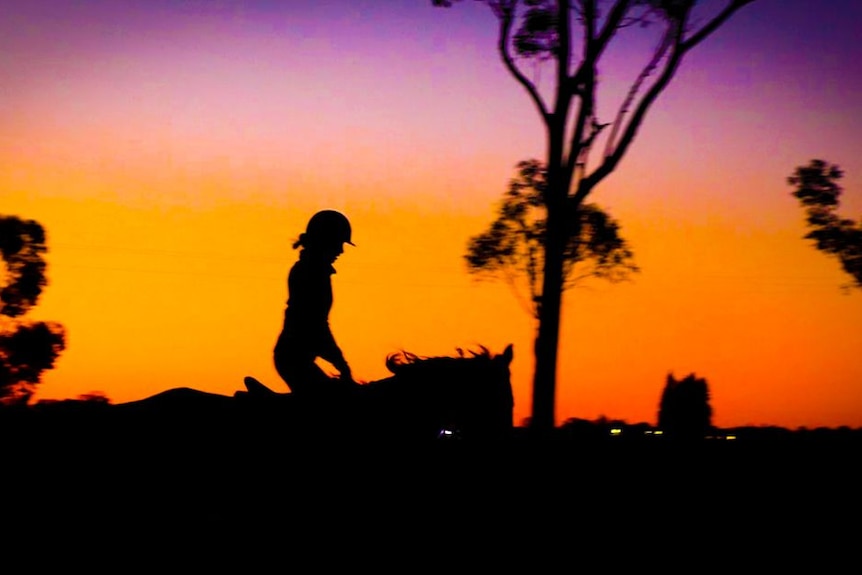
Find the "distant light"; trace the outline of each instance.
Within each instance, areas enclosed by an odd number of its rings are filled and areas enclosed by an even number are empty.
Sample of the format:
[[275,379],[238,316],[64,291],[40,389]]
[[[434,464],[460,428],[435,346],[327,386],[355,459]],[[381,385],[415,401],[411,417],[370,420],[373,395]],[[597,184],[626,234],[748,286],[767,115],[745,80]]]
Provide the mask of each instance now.
[[663,433],[663,431],[661,430],[656,430],[655,433],[655,435],[662,435]]
[[736,440],[737,438],[737,436],[735,435],[728,435],[724,438],[727,440]]
[[610,430],[610,434],[613,435],[619,435],[622,433],[622,429],[618,428],[613,428]]

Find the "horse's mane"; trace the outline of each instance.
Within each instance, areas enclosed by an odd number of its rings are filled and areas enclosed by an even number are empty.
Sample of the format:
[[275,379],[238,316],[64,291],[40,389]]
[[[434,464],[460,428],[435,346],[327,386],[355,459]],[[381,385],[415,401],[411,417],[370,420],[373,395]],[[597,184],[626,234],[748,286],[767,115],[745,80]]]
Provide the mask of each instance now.
[[479,350],[464,350],[456,347],[457,356],[422,356],[403,350],[388,355],[385,364],[388,370],[395,375],[411,372],[426,368],[450,366],[468,360],[492,360],[492,355],[488,349],[483,346],[479,346]]

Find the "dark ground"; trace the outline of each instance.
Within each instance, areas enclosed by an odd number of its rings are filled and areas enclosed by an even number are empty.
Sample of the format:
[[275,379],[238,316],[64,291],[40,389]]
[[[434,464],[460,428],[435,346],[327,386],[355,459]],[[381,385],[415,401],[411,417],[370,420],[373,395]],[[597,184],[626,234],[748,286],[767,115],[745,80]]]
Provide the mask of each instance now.
[[[685,572],[717,571],[723,559],[731,563],[719,570],[780,572],[779,563],[790,559],[795,572],[806,561],[821,574],[830,562],[856,548],[859,538],[860,441],[854,437],[690,442],[579,439],[571,437],[532,439],[519,427],[510,441],[477,443],[466,440],[408,441],[398,437],[370,439],[357,434],[286,436],[268,421],[169,421],[107,420],[60,418],[0,419],[3,442],[2,477],[3,523],[16,537],[5,539],[8,550],[16,539],[55,545],[82,538],[85,547],[118,549],[141,560],[170,548],[201,570],[204,562],[237,554],[270,566],[309,555],[318,569],[354,564],[412,570],[433,568],[515,569],[516,558],[533,561],[531,571],[550,571],[594,557],[603,570],[622,570],[626,561],[641,566],[685,565]],[[461,552],[472,558],[462,565]]]

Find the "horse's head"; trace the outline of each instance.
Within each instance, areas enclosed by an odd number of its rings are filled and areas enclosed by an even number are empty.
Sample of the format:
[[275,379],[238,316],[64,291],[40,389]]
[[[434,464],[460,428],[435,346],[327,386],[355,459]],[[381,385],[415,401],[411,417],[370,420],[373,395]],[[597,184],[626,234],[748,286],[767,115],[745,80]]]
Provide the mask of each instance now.
[[510,378],[510,365],[513,358],[513,347],[510,343],[501,354],[494,355],[482,346],[479,351],[459,352],[458,356],[421,357],[407,352],[390,355],[385,363],[394,376],[388,382],[392,398],[419,420],[428,421],[430,425],[468,437],[503,436],[511,431],[513,424],[513,396]]

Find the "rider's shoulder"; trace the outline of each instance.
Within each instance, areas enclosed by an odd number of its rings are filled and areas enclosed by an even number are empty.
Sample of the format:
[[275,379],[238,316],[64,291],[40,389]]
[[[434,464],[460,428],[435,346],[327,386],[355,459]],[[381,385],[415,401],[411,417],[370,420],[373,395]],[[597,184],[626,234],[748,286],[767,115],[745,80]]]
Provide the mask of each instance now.
[[293,265],[290,270],[289,277],[294,280],[317,279],[321,281],[335,273],[335,268],[331,265],[327,263],[322,263],[299,259]]

